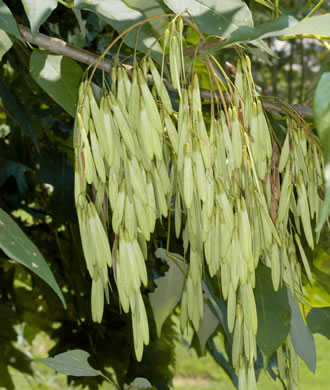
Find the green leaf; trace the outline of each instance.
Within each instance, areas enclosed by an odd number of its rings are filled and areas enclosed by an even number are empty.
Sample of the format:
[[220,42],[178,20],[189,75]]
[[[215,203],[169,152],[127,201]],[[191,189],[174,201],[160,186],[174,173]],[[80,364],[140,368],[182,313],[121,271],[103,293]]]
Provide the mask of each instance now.
[[289,303],[291,308],[291,313],[290,334],[294,349],[298,354],[305,362],[309,369],[314,373],[316,368],[316,351],[314,337],[305,323],[302,317],[300,309],[296,298],[292,294],[290,290],[288,290]]
[[309,19],[304,19],[300,21],[296,24],[285,29],[281,33],[281,35],[320,35],[330,37],[330,13],[326,13],[328,14],[314,16],[307,18]]
[[287,291],[287,287],[281,287],[276,293],[273,288],[270,269],[261,264],[260,264],[256,271],[256,286],[254,291],[258,318],[258,329],[256,337],[258,346],[259,346],[267,360],[285,340],[290,330],[290,308],[288,300]]
[[12,44],[12,42],[8,35],[7,36],[6,32],[0,29],[0,61],[1,61],[4,54],[11,48]]
[[46,52],[34,50],[30,59],[30,73],[35,80],[46,92],[49,95],[73,117],[75,115],[78,98],[78,91],[83,72],[79,65],[72,59],[58,55],[51,55]]
[[3,1],[4,0],[0,0],[0,28],[2,29],[9,34],[13,35],[17,38],[21,40],[22,40],[22,38],[17,26],[16,20],[14,18],[10,10]]
[[27,171],[33,172],[32,169],[27,166],[16,161],[9,160],[5,159],[5,160],[1,161],[0,174],[0,185],[3,185],[6,180],[10,177],[12,177],[15,179],[18,189],[19,194],[22,198],[28,196],[28,185],[25,173]]
[[324,307],[320,308],[312,308],[310,312],[308,314],[306,319],[308,326],[312,333],[318,333],[323,335],[326,337],[330,340],[330,307]]
[[255,27],[241,26],[231,33],[225,41],[221,42],[218,46],[213,48],[212,51],[217,50],[234,43],[252,41],[260,39],[285,35],[300,35],[304,34],[325,35],[330,36],[330,14],[325,14],[327,15],[314,16],[308,19],[298,22],[294,17],[285,15],[275,20],[260,25]]
[[103,375],[101,371],[95,369],[90,366],[87,360],[90,354],[82,350],[77,349],[62,353],[57,355],[53,358],[38,359],[38,361],[54,369],[59,372],[67,375],[76,376],[94,376]]
[[183,0],[179,1],[175,0],[164,0],[164,3],[175,13],[179,13],[185,10],[187,10],[194,19],[202,31],[207,34],[225,37],[242,25],[246,25],[253,26],[253,22],[251,12],[245,3],[240,0],[202,0],[198,1],[194,0]]
[[[157,15],[165,14],[165,11],[160,7],[159,3],[155,0],[123,0],[129,7],[139,11],[143,14],[145,18],[148,18]],[[155,34],[158,37],[162,35],[168,25],[168,18],[162,18],[160,19],[156,19],[150,22],[150,23]]]
[[34,36],[38,32],[41,25],[47,20],[51,13],[57,6],[57,0],[22,0],[22,2],[30,24],[32,33]]
[[[140,12],[127,6],[122,0],[97,0],[92,2],[88,0],[74,0],[74,4],[77,9],[82,9],[91,11],[97,14],[102,19],[111,25],[118,33],[122,33],[122,32],[136,23],[145,19],[144,15]],[[159,63],[161,63],[162,57],[162,50],[160,45],[145,27],[141,28],[137,41],[137,49],[145,53],[152,47],[151,56]],[[134,47],[136,40],[136,34],[139,29],[138,27],[131,31],[125,39],[125,43],[130,47]]]
[[324,172],[326,189],[325,190],[325,197],[316,230],[318,231],[322,228],[328,217],[330,212],[330,87],[329,89],[330,81],[330,72],[324,72],[322,75],[316,89],[313,100],[313,113],[317,130],[323,150],[325,158],[325,168]]
[[218,316],[214,313],[214,309],[210,307],[210,305],[207,301],[205,302],[204,303],[204,314],[202,319],[201,320],[199,329],[197,333],[197,334],[200,344],[202,354],[204,354],[205,348],[206,343],[209,338],[214,332],[220,322]]
[[66,306],[64,297],[55,279],[51,270],[42,255],[38,249],[8,214],[1,209],[0,210],[0,247],[8,257],[16,261],[25,266],[46,282],[56,293],[65,307]]
[[233,32],[226,40],[219,44],[218,48],[226,46],[230,44],[241,42],[252,41],[260,38],[261,39],[273,36],[283,35],[283,31],[284,31],[289,27],[297,24],[297,20],[294,17],[285,15],[273,21],[265,23],[255,27],[244,26],[240,27]]
[[166,250],[162,248],[158,248],[155,253],[156,257],[163,259],[169,264],[169,268],[165,275],[154,281],[157,286],[154,292],[149,293],[149,299],[153,312],[157,330],[158,337],[160,337],[163,323],[172,312],[180,301],[182,294],[185,276],[177,262],[173,260],[171,254],[167,257]]

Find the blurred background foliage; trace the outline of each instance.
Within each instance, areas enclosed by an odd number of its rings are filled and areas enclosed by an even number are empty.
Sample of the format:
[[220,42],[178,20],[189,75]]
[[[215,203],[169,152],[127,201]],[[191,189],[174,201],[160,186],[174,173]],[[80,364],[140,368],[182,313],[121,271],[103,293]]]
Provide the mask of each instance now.
[[[18,224],[40,250],[50,266],[65,296],[67,307],[66,311],[56,296],[44,282],[0,252],[0,389],[68,389],[86,385],[95,390],[103,378],[66,378],[32,360],[78,347],[91,353],[90,365],[103,371],[121,387],[137,376],[145,377],[158,388],[167,388],[173,375],[175,387],[182,389],[215,388],[230,389],[231,383],[209,353],[201,360],[190,346],[191,336],[182,337],[179,333],[175,315],[164,324],[162,339],[157,338],[155,325],[151,319],[151,344],[146,348],[141,364],[135,361],[130,318],[119,310],[118,296],[114,288],[110,304],[106,307],[102,325],[92,323],[90,311],[90,281],[83,258],[73,200],[73,151],[72,146],[73,118],[40,88],[29,71],[31,47],[16,39],[9,51],[3,54],[0,73],[0,207],[13,216]],[[310,107],[313,92],[322,73],[330,68],[330,60],[326,48],[315,39],[295,39],[286,41],[270,38],[266,41],[277,56],[268,56],[256,48],[249,47],[255,81],[263,95],[272,96],[292,104],[303,104]],[[72,5],[62,0],[39,31],[66,41],[71,45],[99,54],[118,34],[114,29],[91,12],[83,11],[79,14],[70,9]],[[313,267],[314,286],[305,285],[307,298],[311,306],[330,306],[330,274],[329,237],[326,233],[314,252],[308,254]],[[329,382],[323,382],[328,373],[324,363],[329,361],[329,342],[320,335],[317,340],[319,358],[315,381],[303,373],[301,389],[325,389]],[[267,0],[251,1],[245,1],[252,12],[255,25],[273,19],[273,2]],[[316,3],[312,1],[284,0],[280,2],[280,11],[300,19],[305,16]],[[143,293],[152,292],[155,286],[153,280],[166,271],[166,266],[157,262],[151,251],[149,261],[149,286]],[[8,0],[4,2],[13,13],[18,23],[29,25],[21,0]],[[158,225],[152,249],[164,245],[167,233],[165,227]],[[236,60],[232,50],[226,49],[216,56],[221,63],[229,62],[235,65]],[[186,35],[187,44],[194,44],[197,36],[188,29]],[[322,14],[329,12],[329,4],[325,1],[318,11]],[[273,389],[267,378],[263,378],[261,388]],[[202,87],[208,87],[208,78],[201,72]],[[122,55],[131,55],[133,50],[124,45]],[[221,336],[216,340],[221,350]],[[112,388],[104,383],[102,389]],[[95,75],[101,80],[101,71]],[[150,320],[152,316],[149,306],[148,312]],[[87,67],[81,64],[82,71]]]

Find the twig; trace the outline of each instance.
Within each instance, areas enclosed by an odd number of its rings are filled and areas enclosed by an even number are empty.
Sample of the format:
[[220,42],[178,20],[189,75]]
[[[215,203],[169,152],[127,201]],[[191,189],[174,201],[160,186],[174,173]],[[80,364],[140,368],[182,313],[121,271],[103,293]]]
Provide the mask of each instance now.
[[[19,24],[18,26],[24,40],[30,43],[41,47],[51,52],[69,57],[79,62],[89,65],[94,64],[99,57],[100,56],[89,51],[72,46],[60,39],[51,37],[41,33],[37,33],[35,37],[32,36],[31,30],[27,27]],[[287,109],[277,104],[272,103],[268,101],[263,101],[262,103],[265,110],[280,113],[286,113]],[[313,118],[312,109],[299,104],[290,106],[295,109],[298,114],[306,118]],[[112,61],[108,59],[105,59],[96,66],[108,73],[111,69],[112,65]],[[201,89],[201,98],[211,100],[211,94],[209,90]],[[175,91],[175,89],[168,80],[164,79],[165,86],[168,90]],[[128,65],[124,65],[128,73],[132,68]],[[185,54],[189,55],[189,51],[185,51]],[[149,81],[152,81],[151,76]]]

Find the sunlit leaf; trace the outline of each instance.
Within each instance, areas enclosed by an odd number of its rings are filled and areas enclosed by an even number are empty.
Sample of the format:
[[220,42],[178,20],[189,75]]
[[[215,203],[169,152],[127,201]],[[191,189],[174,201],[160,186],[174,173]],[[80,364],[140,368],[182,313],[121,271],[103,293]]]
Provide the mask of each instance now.
[[30,59],[30,73],[35,80],[46,93],[50,96],[72,116],[75,115],[78,98],[78,92],[79,86],[82,76],[82,70],[78,64],[72,59],[58,55],[52,55],[42,51],[34,50]]
[[12,44],[12,42],[8,35],[7,36],[6,32],[0,29],[0,61],[1,61],[4,54],[11,48]]
[[30,23],[32,34],[35,35],[39,31],[39,27],[47,20],[51,13],[57,6],[57,0],[22,0],[23,5],[28,18]]
[[183,0],[179,1],[173,0],[164,0],[164,3],[175,13],[179,13],[185,10],[192,16],[202,31],[207,34],[225,37],[242,25],[247,25],[252,26],[253,24],[251,12],[245,3],[240,0],[202,0],[198,1],[194,0]]

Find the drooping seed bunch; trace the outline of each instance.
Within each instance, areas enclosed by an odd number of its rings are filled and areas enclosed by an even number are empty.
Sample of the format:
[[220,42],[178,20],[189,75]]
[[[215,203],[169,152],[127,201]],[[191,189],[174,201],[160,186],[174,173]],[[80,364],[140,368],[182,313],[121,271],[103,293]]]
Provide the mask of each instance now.
[[[310,281],[312,275],[299,237],[303,236],[312,249],[314,244],[311,219],[318,216],[321,205],[318,189],[322,184],[323,157],[317,141],[303,122],[288,118],[285,142],[281,147],[267,120],[253,82],[249,58],[241,55],[237,65],[235,85],[223,86],[228,100],[220,99],[213,90],[212,106],[210,118],[203,111],[198,77],[193,68],[187,75],[183,53],[183,19],[175,18],[165,32],[163,41],[164,55],[168,52],[170,75],[173,86],[178,90],[179,110],[175,113],[162,77],[150,56],[145,57],[139,64],[135,61],[129,78],[124,66],[116,62],[111,71],[111,86],[97,93],[86,80],[81,84],[79,106],[76,118],[74,139],[76,156],[75,175],[75,199],[84,253],[88,270],[92,279],[92,316],[95,321],[102,322],[104,296],[109,300],[109,285],[108,268],[112,268],[122,308],[127,313],[131,311],[135,351],[138,360],[142,358],[143,346],[149,342],[148,322],[140,287],[148,283],[145,261],[148,254],[147,245],[154,230],[157,218],[171,218],[170,210],[174,210],[175,235],[182,238],[184,255],[189,265],[182,295],[180,316],[181,328],[185,329],[190,321],[197,332],[202,317],[204,300],[202,282],[204,271],[219,279],[223,297],[227,302],[227,319],[229,331],[233,333],[232,362],[238,373],[240,389],[256,387],[254,364],[257,357],[256,337],[258,322],[254,293],[256,268],[260,260],[270,268],[275,291],[283,282],[289,286],[294,295],[301,291],[301,270],[298,253]],[[290,359],[298,359],[289,339],[286,345]],[[296,375],[281,375],[282,379],[291,378],[296,383]],[[148,75],[152,76],[153,86],[148,84]],[[111,251],[109,237],[114,237]],[[284,360],[279,348],[278,359]],[[214,72],[208,67],[212,79]]]

